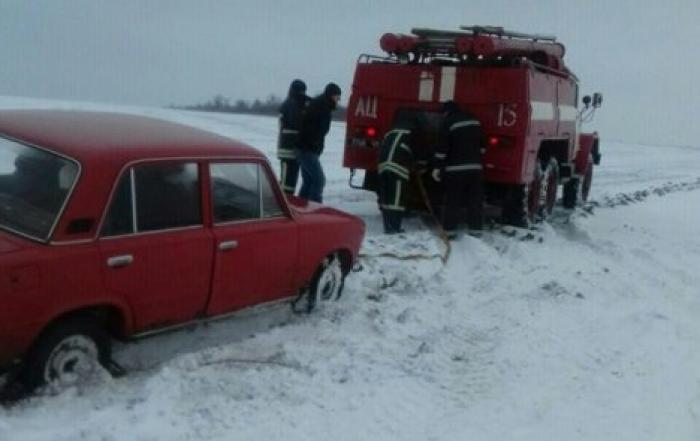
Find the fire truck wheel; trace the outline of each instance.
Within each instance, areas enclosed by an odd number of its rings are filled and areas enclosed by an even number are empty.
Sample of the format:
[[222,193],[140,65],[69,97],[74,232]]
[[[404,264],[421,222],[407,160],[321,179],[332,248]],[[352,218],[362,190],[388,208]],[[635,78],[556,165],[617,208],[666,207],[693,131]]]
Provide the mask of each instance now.
[[535,167],[534,176],[532,182],[527,187],[527,207],[526,214],[528,222],[531,224],[536,222],[538,216],[541,214],[544,201],[543,187],[545,186],[545,172],[543,169],[542,164],[538,161]]
[[555,158],[551,158],[546,164],[545,170],[541,180],[540,204],[539,209],[539,215],[541,219],[546,219],[552,212],[555,205],[558,191],[559,171],[558,163]]
[[30,391],[47,384],[55,384],[61,388],[73,386],[80,383],[98,371],[100,363],[105,366],[111,356],[111,341],[109,335],[98,322],[88,317],[76,317],[55,324],[48,328],[39,338],[25,361],[24,370],[20,378],[26,389]]
[[[512,225],[516,227],[529,228],[535,220],[535,213],[537,204],[532,201],[535,194],[539,200],[539,178],[537,178],[529,185],[515,185],[509,189],[503,201],[501,217],[501,222],[507,225]],[[535,173],[539,173],[539,166]]]
[[593,158],[591,154],[588,160],[585,172],[582,177],[571,178],[564,186],[563,191],[563,206],[568,209],[574,209],[578,203],[587,202],[593,177]]
[[581,194],[580,194],[582,202],[586,202],[588,199],[592,182],[593,176],[593,156],[589,154],[586,170],[584,174],[583,179],[581,186]]
[[572,178],[563,185],[562,205],[567,209],[574,209],[577,203],[579,187],[579,178]]

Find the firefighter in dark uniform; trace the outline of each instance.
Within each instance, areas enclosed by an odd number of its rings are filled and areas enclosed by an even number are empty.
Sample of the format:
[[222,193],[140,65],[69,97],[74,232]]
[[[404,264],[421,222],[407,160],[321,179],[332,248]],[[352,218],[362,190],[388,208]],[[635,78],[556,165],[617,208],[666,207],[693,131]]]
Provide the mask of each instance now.
[[297,161],[297,150],[299,147],[299,134],[304,116],[305,111],[309,101],[309,97],[305,94],[306,90],[306,85],[302,80],[296,79],[290,85],[288,96],[280,108],[280,130],[278,140],[277,156],[280,161],[280,184],[285,194],[290,195],[294,195],[299,175],[299,165]]
[[406,208],[406,198],[414,156],[411,146],[411,137],[412,131],[418,130],[417,123],[404,115],[398,114],[392,129],[385,136],[380,147],[378,168],[379,182],[379,205],[382,212],[385,234],[394,234],[402,232],[401,225]]
[[442,183],[444,195],[444,203],[442,215],[442,221],[443,227],[449,236],[454,236],[461,217],[460,215],[463,204],[466,198],[468,232],[478,235],[483,228],[483,190],[481,157],[483,142],[483,132],[479,121],[470,113],[462,111],[454,101],[448,101],[443,104],[444,116],[440,131],[441,141],[438,145],[434,154],[434,167],[432,173],[433,179]]

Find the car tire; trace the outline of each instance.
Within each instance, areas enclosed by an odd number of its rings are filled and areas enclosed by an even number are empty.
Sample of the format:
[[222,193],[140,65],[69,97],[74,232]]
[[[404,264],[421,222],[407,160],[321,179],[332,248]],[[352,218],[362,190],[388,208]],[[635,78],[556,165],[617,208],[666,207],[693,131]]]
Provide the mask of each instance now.
[[296,301],[293,305],[294,311],[310,313],[321,304],[336,300],[341,296],[344,285],[346,274],[343,270],[341,259],[336,252],[323,259],[315,273],[305,295],[301,298],[302,302]]
[[95,373],[98,369],[99,365],[106,366],[111,358],[111,340],[109,335],[101,325],[94,318],[81,316],[63,321],[49,327],[38,339],[26,358],[20,378],[26,390],[31,391],[48,384],[56,384],[62,388],[73,386],[81,383]]

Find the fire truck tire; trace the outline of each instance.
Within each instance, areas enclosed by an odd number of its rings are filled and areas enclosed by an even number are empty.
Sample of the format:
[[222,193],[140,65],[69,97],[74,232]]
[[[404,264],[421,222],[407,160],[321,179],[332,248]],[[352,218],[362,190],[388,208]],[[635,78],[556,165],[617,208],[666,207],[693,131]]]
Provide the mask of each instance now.
[[583,177],[580,190],[580,196],[581,202],[587,202],[589,195],[593,177],[593,168],[594,160],[591,154],[588,159],[587,164],[586,170]]
[[514,186],[508,191],[503,203],[502,222],[516,227],[529,228],[536,220],[541,197],[541,184],[543,172],[539,161],[536,166],[533,179],[529,184]]
[[564,186],[562,202],[564,207],[568,209],[573,209],[580,203],[587,202],[593,177],[593,158],[591,154],[588,160],[585,172],[582,177],[571,178]]
[[562,204],[564,208],[569,209],[574,209],[576,206],[578,198],[578,194],[580,183],[579,178],[572,178],[565,183],[563,187]]
[[538,161],[534,171],[534,176],[530,184],[528,184],[526,188],[527,194],[527,204],[525,208],[525,214],[529,225],[533,224],[537,221],[537,217],[541,215],[543,202],[543,195],[542,193],[545,174],[544,169],[541,162]]
[[539,215],[542,220],[546,219],[553,211],[556,201],[558,189],[559,175],[559,168],[558,163],[555,158],[551,158],[546,164],[541,180],[542,184],[540,198]]

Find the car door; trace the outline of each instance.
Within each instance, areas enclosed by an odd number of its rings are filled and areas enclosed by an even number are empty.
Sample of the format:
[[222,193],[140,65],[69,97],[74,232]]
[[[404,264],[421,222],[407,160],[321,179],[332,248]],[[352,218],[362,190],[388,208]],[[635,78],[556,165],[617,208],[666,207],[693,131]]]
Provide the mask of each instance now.
[[271,179],[269,168],[254,162],[216,162],[209,165],[212,222],[216,248],[211,298],[207,310],[208,315],[215,315],[294,294],[291,289],[297,265],[298,247],[297,224],[285,210],[284,200],[278,188]]
[[188,321],[203,313],[208,298],[213,257],[213,239],[209,230],[203,226],[199,164],[193,161],[160,161],[135,165],[124,172],[114,191],[109,208],[101,229],[100,248],[105,285],[112,291],[126,298],[132,310],[136,331]]

